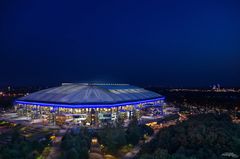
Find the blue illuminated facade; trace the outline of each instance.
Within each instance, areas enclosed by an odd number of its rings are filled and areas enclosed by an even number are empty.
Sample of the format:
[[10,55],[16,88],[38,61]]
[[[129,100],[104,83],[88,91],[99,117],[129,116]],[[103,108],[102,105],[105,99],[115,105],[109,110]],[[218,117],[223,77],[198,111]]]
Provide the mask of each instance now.
[[137,107],[138,104],[150,103],[155,102],[161,101],[161,102],[157,104],[153,104],[153,106],[158,106],[162,105],[164,100],[165,100],[165,97],[160,97],[162,98],[151,99],[139,101],[132,102],[128,102],[116,104],[76,104],[78,105],[70,104],[61,104],[49,103],[37,102],[33,102],[17,100],[15,101],[15,105],[30,105],[41,106],[54,107],[71,108],[108,108],[119,107],[129,105],[133,105]]

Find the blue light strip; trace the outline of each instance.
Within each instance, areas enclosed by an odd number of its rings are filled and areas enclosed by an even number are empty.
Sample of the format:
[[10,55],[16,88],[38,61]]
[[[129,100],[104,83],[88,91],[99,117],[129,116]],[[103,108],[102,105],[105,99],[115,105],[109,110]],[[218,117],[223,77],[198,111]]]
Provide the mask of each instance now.
[[71,104],[55,104],[49,103],[33,102],[21,101],[17,100],[16,99],[15,104],[21,104],[30,105],[34,105],[48,107],[53,107],[70,108],[108,108],[124,106],[128,105],[132,105],[144,103],[149,102],[153,102],[161,100],[164,100],[165,98],[166,97],[163,97],[159,98],[147,100],[145,100],[134,102],[129,102],[117,104],[110,104],[100,105],[102,104],[98,105],[99,104],[93,105],[94,104],[90,105],[78,104],[77,105]]

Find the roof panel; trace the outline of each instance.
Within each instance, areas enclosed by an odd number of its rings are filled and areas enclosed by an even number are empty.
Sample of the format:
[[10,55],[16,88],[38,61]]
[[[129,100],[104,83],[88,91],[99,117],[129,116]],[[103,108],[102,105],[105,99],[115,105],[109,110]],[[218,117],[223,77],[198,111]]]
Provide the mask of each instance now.
[[157,98],[162,97],[161,95],[151,91],[146,90],[142,88],[130,85],[125,84],[121,85],[113,84],[115,85],[107,84],[89,84],[70,83],[60,86],[47,89],[32,93],[27,96],[21,98],[18,100],[25,101],[44,102],[48,103],[52,103],[83,104],[92,104],[96,103],[98,104],[121,103],[125,102],[143,100]]

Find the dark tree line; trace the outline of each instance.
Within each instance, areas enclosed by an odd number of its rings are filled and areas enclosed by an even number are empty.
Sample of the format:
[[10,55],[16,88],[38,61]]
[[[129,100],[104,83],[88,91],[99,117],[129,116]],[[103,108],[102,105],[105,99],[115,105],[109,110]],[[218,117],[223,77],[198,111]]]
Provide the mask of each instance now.
[[122,127],[110,128],[106,128],[98,133],[98,136],[100,143],[104,145],[107,149],[107,151],[111,152],[112,153],[116,153],[122,146],[129,145],[129,144],[134,145],[138,144],[141,139],[143,139],[144,135],[149,135],[150,137],[153,133],[153,130],[149,127],[145,125],[138,125],[138,123],[136,119],[133,119],[126,129],[125,129]]
[[205,114],[192,117],[186,121],[177,125],[166,128],[160,131],[156,138],[149,143],[144,145],[139,158],[144,159],[156,159],[160,158],[163,159],[187,158],[206,159],[204,158],[213,159],[225,158],[221,155],[226,152],[232,152],[237,155],[240,155],[240,125],[235,124],[231,122],[231,118],[227,115],[221,115]]
[[[19,130],[14,130],[10,136],[12,137],[10,142],[5,145],[1,145],[0,148],[0,158],[3,159],[33,159],[41,156],[41,154],[45,147],[50,143],[49,139],[49,135],[47,135],[45,136],[45,140],[32,140],[34,141],[28,140],[27,139],[20,135]],[[5,135],[2,135],[1,138],[4,138]]]
[[62,153],[61,158],[64,159],[87,159],[88,157],[88,151],[90,147],[90,143],[91,137],[87,129],[82,129],[78,132],[74,132],[68,133],[63,137],[61,144]]

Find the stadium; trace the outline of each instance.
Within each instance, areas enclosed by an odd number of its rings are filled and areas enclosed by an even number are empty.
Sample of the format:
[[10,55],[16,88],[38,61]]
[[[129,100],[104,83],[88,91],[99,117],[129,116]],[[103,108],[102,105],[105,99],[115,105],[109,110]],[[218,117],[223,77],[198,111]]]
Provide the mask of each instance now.
[[145,117],[158,117],[163,115],[163,111],[162,107],[164,104],[164,97],[161,95],[151,91],[138,87],[127,84],[108,84],[86,83],[64,83],[60,86],[46,89],[32,93],[20,98],[15,101],[15,109],[19,115],[28,117],[32,120],[40,120],[44,123],[58,125],[65,124],[69,124],[88,125],[86,126],[95,125],[100,126],[107,123],[114,123],[120,119],[127,121],[133,117],[133,116],[140,120]]

